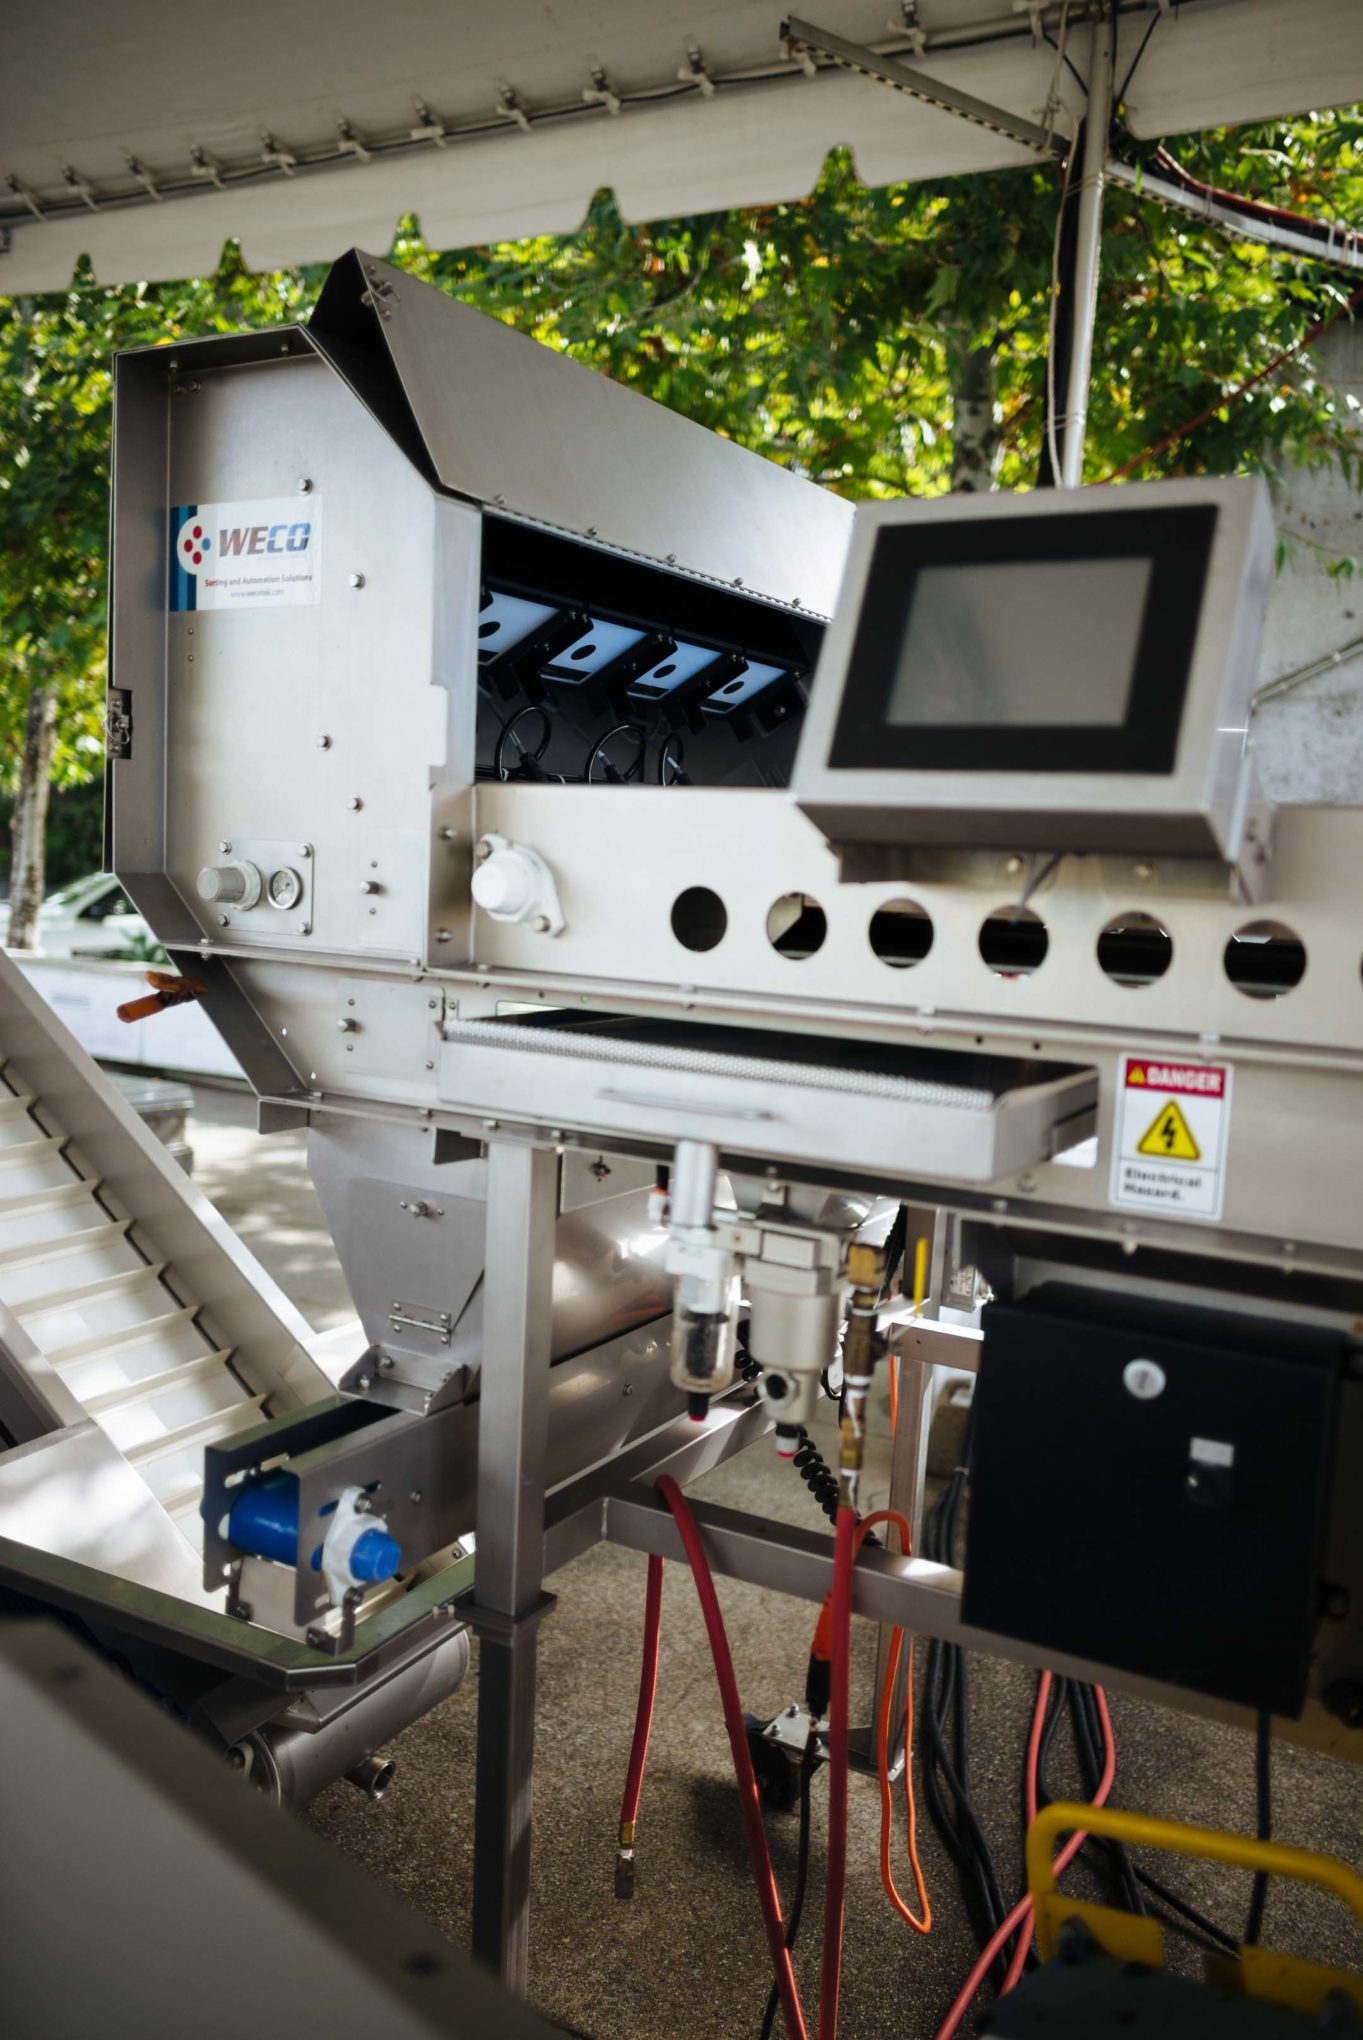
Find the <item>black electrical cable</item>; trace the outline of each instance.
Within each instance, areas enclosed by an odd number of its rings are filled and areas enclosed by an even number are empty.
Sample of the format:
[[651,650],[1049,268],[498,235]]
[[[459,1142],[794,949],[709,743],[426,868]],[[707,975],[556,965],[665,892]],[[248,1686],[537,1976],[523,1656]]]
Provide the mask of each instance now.
[[[1256,1720],[1255,1763],[1256,1806],[1256,1835],[1261,1842],[1271,1840],[1271,1716],[1267,1710],[1260,1710]],[[1261,1871],[1255,1874],[1244,1940],[1246,1946],[1257,1946],[1261,1935],[1268,1885],[1268,1873]]]
[[1158,8],[1154,12],[1120,87],[1115,94],[1113,103],[1115,107],[1121,106],[1131,82],[1154,32],[1159,23],[1162,10]]
[[1062,52],[1060,46],[1047,30],[1042,30],[1043,39],[1058,55],[1062,55],[1064,63],[1087,98],[1088,88],[1087,83],[1070,58],[1067,52]]
[[[1103,1734],[1092,1685],[1076,1681],[1072,1688],[1072,1711],[1077,1752],[1079,1756],[1085,1796],[1092,1798],[1103,1770]],[[1138,1915],[1144,1914],[1146,1908],[1126,1846],[1118,1841],[1109,1845],[1105,1851],[1114,1873],[1117,1896],[1126,1909]]]
[[673,731],[664,740],[658,753],[657,778],[659,786],[687,785],[692,784],[684,770],[684,741],[680,734]]
[[[548,749],[553,733],[553,726],[548,715],[542,707],[532,704],[515,711],[502,727],[495,742],[492,764],[492,776],[501,781],[511,777],[511,771],[505,767],[505,752],[508,741],[513,743],[520,754],[519,770],[525,775],[531,774]],[[544,726],[542,735],[536,747],[528,752],[515,733],[518,726],[530,715],[540,715]]]
[[1188,1923],[1186,1927],[1167,1917],[1163,1923],[1214,1952],[1236,1954],[1237,1946],[1234,1937],[1218,1926],[1153,1875],[1138,1866],[1135,1873],[1142,1885],[1164,1906]]
[[[791,1463],[818,1505],[830,1522],[836,1522],[840,1490],[839,1477],[828,1464],[806,1427],[800,1425],[796,1430],[797,1444]],[[747,1351],[747,1322],[738,1328],[739,1357],[737,1367],[740,1379],[747,1384],[756,1384],[763,1371],[762,1366]],[[865,1533],[863,1543],[879,1548],[882,1540],[871,1530]]]
[[[924,1707],[923,1751],[923,1797],[928,1814],[956,1868],[966,1912],[981,1948],[991,1939],[1006,1914],[991,1855],[973,1809],[959,1782],[942,1737],[936,1707],[930,1702]],[[943,1662],[952,1658],[953,1647],[936,1644],[930,1647],[926,1690],[930,1691],[942,1675]],[[1002,1982],[1008,1952],[1002,1949],[994,1970],[998,1984]],[[945,1802],[944,1789],[953,1797],[954,1809]]]
[[[817,1746],[811,1736],[802,1761],[799,1785],[799,1823],[795,1882],[788,1910],[785,1943],[787,1950],[793,1950],[801,1921],[808,1879],[811,1831],[811,1789],[814,1773],[819,1767]],[[770,2040],[779,2004],[779,1990],[774,1982],[770,1991],[759,2040]]]
[[[957,1870],[964,1905],[981,1948],[992,1938],[1008,1913],[995,1861],[971,1800],[968,1675],[965,1654],[957,1647],[934,1639],[929,1648],[923,1692],[921,1741],[924,1802],[930,1819]],[[957,1523],[965,1492],[965,1470],[958,1468],[924,1523],[923,1554],[944,1564],[953,1562]],[[990,1974],[1001,1985],[1011,1953],[1011,1941],[999,1950]],[[948,1742],[947,1721],[953,1732]]]
[[[606,782],[627,783],[642,778],[647,748],[647,736],[641,724],[631,719],[616,724],[597,739],[589,753],[584,774],[584,782],[590,784],[597,759],[601,757]],[[639,747],[637,757],[622,770],[617,769],[605,752],[605,746],[614,739],[625,735],[636,741]]]
[[1046,1766],[1056,1732],[1068,1709],[1070,1693],[1070,1681],[1062,1676],[1056,1676],[1053,1681],[1051,1699],[1038,1750],[1037,1778],[1038,1784],[1038,1805],[1051,1798],[1046,1786]]
[[904,1260],[907,1240],[908,1210],[906,1205],[900,1204],[884,1245],[885,1269],[882,1297],[887,1298],[893,1290],[896,1277]]
[[[1233,1937],[1146,1869],[1132,1860],[1131,1871],[1140,1887],[1178,1919],[1160,1915],[1165,1926],[1213,1952],[1235,1953],[1237,1945]],[[1085,1768],[1090,1779],[1096,1779],[1101,1769],[1100,1740],[1102,1735],[1091,1687],[1081,1687],[1074,1681],[1070,1696],[1081,1691],[1086,1697],[1087,1731],[1082,1738],[1076,1716],[1076,1752],[1086,1746]],[[1044,1734],[1038,1766],[1038,1804],[1046,1804],[1052,1796],[1045,1785],[1045,1762],[1050,1738]],[[1110,1855],[1118,1845],[1090,1838],[1086,1848],[1090,1854],[1097,1848]],[[1056,1716],[1048,1726],[1053,1736]]]

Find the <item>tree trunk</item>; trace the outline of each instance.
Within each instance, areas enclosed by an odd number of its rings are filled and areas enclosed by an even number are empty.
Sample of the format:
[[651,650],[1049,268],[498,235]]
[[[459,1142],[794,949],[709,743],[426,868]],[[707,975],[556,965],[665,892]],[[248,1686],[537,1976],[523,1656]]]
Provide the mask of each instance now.
[[55,700],[50,684],[35,683],[27,708],[12,823],[11,889],[8,940],[10,947],[31,948],[36,943],[38,913],[45,892],[45,841],[50,789],[50,774],[56,738]]
[[952,490],[958,492],[989,492],[996,487],[1002,442],[997,394],[996,362],[993,347],[981,346],[953,356],[951,370],[953,405]]

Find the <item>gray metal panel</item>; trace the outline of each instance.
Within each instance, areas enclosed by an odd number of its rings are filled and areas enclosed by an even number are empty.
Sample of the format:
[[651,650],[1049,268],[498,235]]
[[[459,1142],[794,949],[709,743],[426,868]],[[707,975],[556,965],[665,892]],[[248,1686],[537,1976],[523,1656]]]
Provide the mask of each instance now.
[[355,302],[367,288],[378,301],[364,308],[374,330],[362,345],[371,354],[376,339],[389,352],[440,483],[459,494],[612,547],[745,589],[779,603],[830,614],[851,528],[851,508],[843,500],[461,303],[383,261],[357,252],[335,265],[309,328],[315,343],[331,354],[337,338],[353,347]]
[[204,1590],[199,1560],[141,1477],[99,1427],[80,1413],[83,1420],[60,1432],[0,1454],[0,1537],[116,1576],[122,1580],[206,1607],[221,1606],[221,1589]]
[[[415,1408],[437,1397],[445,1381],[462,1390],[481,1364],[487,1163],[477,1157],[440,1164],[433,1159],[430,1126],[379,1123],[320,1110],[312,1117],[308,1161],[367,1339],[383,1351],[375,1391],[387,1401],[396,1382],[416,1388]],[[661,1272],[661,1233],[649,1227],[642,1190],[595,1200],[557,1218],[555,1238],[552,1357],[556,1361],[598,1345],[606,1326],[614,1333],[645,1324],[670,1309],[670,1285]]]
[[[190,2028],[205,2040],[238,2040],[242,2032],[328,2034],[334,2040],[420,2040],[420,2036],[505,2035],[507,2040],[535,2040],[551,2031],[537,2015],[510,2000],[456,1948],[307,1829],[279,1815],[121,1677],[55,1627],[10,1624],[0,1647],[0,1710],[23,1760],[6,1764],[0,1784],[0,1818],[13,1842],[0,1866],[0,1909],[5,1921],[5,2028],[10,2040],[97,2031],[108,2040],[178,2040]],[[80,1959],[72,1959],[73,1923],[79,1923]]]

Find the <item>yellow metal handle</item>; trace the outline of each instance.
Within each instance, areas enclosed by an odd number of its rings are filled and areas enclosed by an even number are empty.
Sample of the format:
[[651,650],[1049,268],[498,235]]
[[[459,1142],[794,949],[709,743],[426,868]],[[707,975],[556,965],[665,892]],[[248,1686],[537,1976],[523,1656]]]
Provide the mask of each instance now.
[[1279,1843],[1181,1823],[1111,1807],[1058,1801],[1047,1805],[1032,1821],[1025,1844],[1028,1882],[1035,1912],[1039,1950],[1044,1960],[1054,1955],[1059,1922],[1056,1906],[1047,1903],[1057,1894],[1053,1862],[1057,1841],[1066,1833],[1080,1831],[1138,1846],[1162,1850],[1313,1884],[1332,1893],[1350,1908],[1358,1921],[1363,1924],[1363,1877],[1338,1860]]

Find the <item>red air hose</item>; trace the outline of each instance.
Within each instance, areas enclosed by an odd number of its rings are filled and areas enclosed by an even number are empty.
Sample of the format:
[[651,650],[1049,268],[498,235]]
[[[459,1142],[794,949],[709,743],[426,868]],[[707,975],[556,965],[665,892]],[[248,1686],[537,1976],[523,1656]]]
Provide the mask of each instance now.
[[840,1505],[836,1520],[830,1627],[829,1800],[824,1926],[819,2015],[819,2040],[833,2040],[837,2030],[844,1913],[849,1773],[850,1646],[852,1591],[857,1529],[856,1511]]
[[655,1486],[674,1516],[693,1575],[719,1685],[755,1881],[789,2040],[809,2040],[785,1935],[785,1925],[766,1838],[748,1744],[743,1711],[723,1619],[700,1534],[683,1493],[671,1476],[661,1475]]
[[659,1656],[664,1560],[655,1554],[648,1559],[643,1648],[635,1722],[620,1816],[616,1876],[616,1897],[633,1897],[635,1825],[641,1796],[655,1701]]

